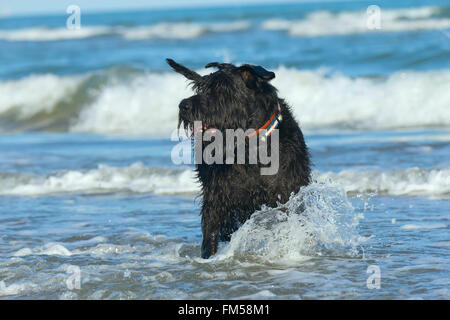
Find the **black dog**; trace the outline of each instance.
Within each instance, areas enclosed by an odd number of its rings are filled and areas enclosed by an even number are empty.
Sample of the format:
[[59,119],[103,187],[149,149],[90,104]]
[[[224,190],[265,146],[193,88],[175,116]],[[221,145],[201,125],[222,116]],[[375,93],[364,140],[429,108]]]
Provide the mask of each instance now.
[[[202,189],[202,229],[203,237],[201,256],[206,259],[217,252],[218,240],[229,241],[232,233],[264,204],[273,207],[288,200],[291,194],[310,182],[310,165],[309,154],[301,131],[288,106],[283,99],[278,98],[277,90],[268,82],[276,76],[262,67],[245,64],[239,67],[223,63],[209,63],[206,67],[215,67],[219,70],[203,77],[170,59],[166,59],[170,66],[191,81],[196,94],[189,98],[182,100],[179,106],[179,127],[182,123],[185,129],[192,129],[194,121],[203,121],[203,129],[214,128],[223,132],[227,129],[257,129],[277,126],[279,141],[279,171],[273,175],[261,175],[260,168],[265,166],[261,163],[253,164],[210,164],[202,163],[195,166]],[[264,139],[269,145],[271,135]]]

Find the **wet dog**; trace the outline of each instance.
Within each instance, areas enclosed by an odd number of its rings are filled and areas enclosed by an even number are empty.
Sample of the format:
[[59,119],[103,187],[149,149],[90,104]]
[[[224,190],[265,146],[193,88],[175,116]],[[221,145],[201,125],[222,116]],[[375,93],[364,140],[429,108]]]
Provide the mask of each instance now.
[[[247,64],[236,66],[232,64],[215,62],[207,64],[206,68],[215,67],[218,71],[202,76],[168,58],[167,63],[176,71],[191,81],[195,95],[181,101],[179,105],[179,125],[196,135],[200,132],[224,132],[230,130],[245,132],[243,142],[246,147],[244,161],[216,161],[212,163],[198,162],[196,153],[196,172],[201,185],[202,200],[201,219],[203,238],[200,255],[206,259],[217,252],[218,241],[229,241],[233,232],[263,205],[274,207],[279,203],[285,203],[292,193],[297,193],[301,187],[310,183],[310,159],[303,135],[286,102],[277,96],[277,90],[269,83],[276,75],[262,67]],[[275,151],[279,162],[274,173],[262,174],[261,169],[269,165],[258,157],[255,163],[251,161],[252,139],[257,137],[257,147],[270,146],[272,156]],[[202,141],[200,154],[213,142]],[[230,150],[229,146],[224,145],[221,149],[213,149],[212,156],[217,156],[217,150]],[[239,147],[233,137],[232,152],[237,151]],[[193,130],[197,121],[201,121],[200,130]]]

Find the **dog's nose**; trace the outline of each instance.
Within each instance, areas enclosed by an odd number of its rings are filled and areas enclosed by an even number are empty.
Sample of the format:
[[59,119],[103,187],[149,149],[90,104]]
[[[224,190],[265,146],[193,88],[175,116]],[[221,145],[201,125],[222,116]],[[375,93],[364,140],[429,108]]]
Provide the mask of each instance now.
[[190,100],[189,99],[185,99],[181,101],[179,105],[180,111],[184,111],[185,112],[189,110],[191,108],[192,104]]

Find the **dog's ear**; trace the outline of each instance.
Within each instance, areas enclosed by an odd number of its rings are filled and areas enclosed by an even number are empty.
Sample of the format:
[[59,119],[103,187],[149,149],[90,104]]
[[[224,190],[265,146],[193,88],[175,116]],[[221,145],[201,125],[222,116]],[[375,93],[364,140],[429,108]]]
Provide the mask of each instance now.
[[241,74],[242,77],[245,82],[253,80],[252,79],[252,77],[256,77],[263,80],[268,81],[269,81],[275,78],[275,73],[267,70],[260,66],[246,64],[241,66],[238,69]]
[[257,66],[245,64],[237,68],[237,69],[246,85],[248,88],[255,89],[259,86],[258,82],[261,80],[265,81],[269,81],[276,77],[273,72],[268,71],[261,66]]
[[221,64],[217,62],[210,62],[212,63],[207,63],[209,64],[205,65],[205,68],[215,67],[220,69],[221,68]]
[[191,70],[175,62],[174,60],[167,58],[166,60],[169,65],[177,72],[183,75],[188,79],[190,80],[197,81],[201,79],[202,77],[194,71]]

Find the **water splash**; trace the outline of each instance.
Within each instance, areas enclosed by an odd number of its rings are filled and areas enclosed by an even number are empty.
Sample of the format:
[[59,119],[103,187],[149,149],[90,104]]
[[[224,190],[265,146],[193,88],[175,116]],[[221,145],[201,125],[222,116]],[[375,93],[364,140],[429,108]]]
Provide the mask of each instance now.
[[254,213],[251,218],[242,225],[233,235],[230,243],[223,248],[217,256],[219,260],[232,257],[242,260],[258,261],[263,262],[289,264],[319,256],[335,256],[356,257],[360,254],[358,248],[365,239],[358,234],[357,228],[362,214],[356,213],[344,190],[339,188],[322,183],[315,182],[303,188],[296,194],[291,196],[288,202],[280,205],[276,208],[265,208]]

